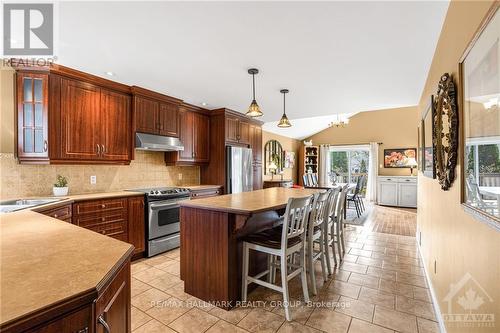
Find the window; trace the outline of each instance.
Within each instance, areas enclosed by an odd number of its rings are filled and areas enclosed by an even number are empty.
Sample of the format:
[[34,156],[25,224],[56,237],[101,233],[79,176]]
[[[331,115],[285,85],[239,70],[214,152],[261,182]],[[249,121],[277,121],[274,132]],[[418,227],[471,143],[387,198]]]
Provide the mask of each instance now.
[[[337,183],[356,183],[358,177],[363,176],[368,177],[369,161],[369,151],[368,147],[362,146],[355,146],[351,147],[330,147],[330,172],[335,174]],[[366,180],[362,191],[363,194],[365,192]]]

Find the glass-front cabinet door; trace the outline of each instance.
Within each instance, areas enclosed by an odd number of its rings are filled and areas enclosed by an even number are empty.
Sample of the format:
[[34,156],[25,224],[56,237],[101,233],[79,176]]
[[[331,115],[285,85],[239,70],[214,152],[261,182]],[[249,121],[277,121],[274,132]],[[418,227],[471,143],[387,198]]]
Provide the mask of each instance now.
[[48,74],[26,73],[17,73],[17,103],[18,107],[17,118],[18,126],[17,141],[18,157],[21,162],[40,162],[48,159]]

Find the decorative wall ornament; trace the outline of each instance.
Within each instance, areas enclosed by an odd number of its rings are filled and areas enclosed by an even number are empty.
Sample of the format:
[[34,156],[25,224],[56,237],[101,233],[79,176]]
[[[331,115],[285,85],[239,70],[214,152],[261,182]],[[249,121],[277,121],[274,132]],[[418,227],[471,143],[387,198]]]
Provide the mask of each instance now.
[[451,76],[448,72],[442,75],[438,85],[438,89],[434,101],[433,134],[434,156],[434,162],[436,169],[436,175],[443,190],[448,190],[451,186],[455,178],[455,171],[458,155],[458,139],[459,135],[458,128],[458,124],[459,118],[457,105],[455,85]]
[[282,172],[284,167],[284,151],[279,141],[273,139],[266,142],[264,149],[264,173],[265,175],[269,174],[270,170],[269,171],[269,166],[273,166],[274,171],[275,174],[278,174]]

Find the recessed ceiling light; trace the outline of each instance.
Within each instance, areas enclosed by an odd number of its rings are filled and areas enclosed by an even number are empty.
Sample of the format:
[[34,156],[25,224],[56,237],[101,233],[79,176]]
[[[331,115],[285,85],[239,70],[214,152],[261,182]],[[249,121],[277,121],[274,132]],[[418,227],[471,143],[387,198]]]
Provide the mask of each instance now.
[[110,71],[108,71],[104,73],[107,75],[110,76],[115,76],[115,73]]
[[207,103],[206,102],[202,102],[201,105],[203,106],[207,106]]

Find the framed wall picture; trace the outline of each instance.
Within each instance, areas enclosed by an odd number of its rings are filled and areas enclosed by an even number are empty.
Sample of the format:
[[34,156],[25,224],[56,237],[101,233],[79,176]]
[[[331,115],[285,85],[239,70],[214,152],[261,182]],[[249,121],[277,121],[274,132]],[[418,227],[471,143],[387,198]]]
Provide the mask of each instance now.
[[424,123],[421,119],[417,129],[418,145],[418,149],[417,154],[419,162],[418,165],[418,170],[422,171],[423,173],[424,169],[424,162],[423,164],[424,159],[423,155],[424,147],[424,139],[423,141],[424,135]]
[[285,156],[284,167],[286,168],[293,169],[295,166],[295,152],[291,151],[285,151]]
[[[417,157],[417,152],[416,148],[400,148],[396,149],[384,149],[384,168],[411,168],[412,164],[410,163],[411,159],[416,161]],[[415,165],[412,166],[415,167]]]
[[500,43],[500,6],[499,2],[495,2],[488,13],[477,33],[463,55],[460,64],[460,92],[462,115],[462,138],[460,145],[462,162],[461,175],[461,182],[462,204],[466,206],[468,210],[479,214],[487,220],[492,222],[500,229]]
[[433,96],[431,95],[429,103],[427,107],[422,116],[421,126],[422,128],[422,133],[421,137],[422,143],[422,153],[421,157],[422,165],[422,169],[424,176],[431,178],[436,178],[436,171],[434,161],[434,153],[433,134],[434,102]]

